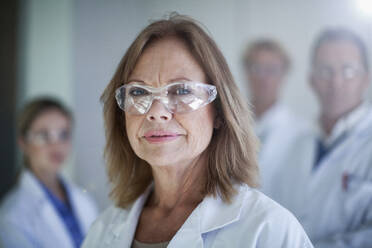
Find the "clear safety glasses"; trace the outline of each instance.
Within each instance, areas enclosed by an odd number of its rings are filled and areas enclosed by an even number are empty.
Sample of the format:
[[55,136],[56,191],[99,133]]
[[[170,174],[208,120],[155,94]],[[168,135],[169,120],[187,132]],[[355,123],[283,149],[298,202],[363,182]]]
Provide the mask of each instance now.
[[28,133],[27,138],[28,142],[30,142],[33,144],[42,146],[44,145],[48,145],[56,143],[65,143],[70,142],[71,136],[70,130],[68,129],[44,130],[45,129],[34,132]]
[[217,97],[217,91],[215,86],[198,82],[175,82],[160,88],[156,88],[136,83],[125,84],[117,89],[115,96],[119,107],[127,113],[134,115],[142,115],[148,112],[151,107],[154,100],[160,101],[170,113],[187,113],[198,109],[212,102]]
[[321,66],[315,67],[312,73],[317,79],[322,80],[328,81],[332,80],[337,73],[341,73],[339,75],[341,76],[343,80],[347,81],[348,80],[352,80],[360,76],[365,72],[361,66],[349,64],[345,64],[340,68],[333,68],[330,66]]

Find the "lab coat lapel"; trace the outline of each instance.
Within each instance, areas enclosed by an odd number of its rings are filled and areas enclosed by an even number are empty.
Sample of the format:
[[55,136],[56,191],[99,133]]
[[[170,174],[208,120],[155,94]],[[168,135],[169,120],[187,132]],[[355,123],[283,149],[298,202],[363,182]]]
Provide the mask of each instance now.
[[[350,163],[344,163],[351,154],[356,154],[351,150],[355,149],[359,149],[358,144],[360,143],[360,139],[370,132],[369,126],[371,126],[372,118],[372,110],[369,110],[363,119],[351,129],[347,135],[344,141],[336,147],[334,149],[328,156],[323,159],[318,167],[312,174],[309,190],[309,197],[316,197],[318,193],[322,186],[322,182],[326,181],[331,185],[336,185],[341,183],[342,174],[346,171],[351,171],[356,164]],[[328,180],[324,180],[325,177]],[[333,183],[330,181],[333,180]],[[314,155],[315,158],[315,152]]]
[[[55,247],[73,247],[73,243],[64,226],[62,221],[58,215],[56,211],[52,205],[48,200],[39,183],[35,177],[31,172],[25,171],[23,175],[23,187],[30,192],[32,192],[32,195],[30,199],[36,205],[35,209],[39,214],[35,214],[35,218],[40,217],[39,223],[42,220],[46,225],[42,228],[46,231],[40,235],[50,235],[56,237],[50,240],[55,240]],[[50,230],[53,230],[53,233],[50,233]]]
[[94,211],[93,213],[91,203],[88,198],[85,198],[84,192],[80,189],[75,186],[70,182],[68,180],[64,180],[65,184],[64,184],[67,189],[69,193],[70,201],[70,203],[80,225],[83,234],[87,233],[92,222],[96,217],[96,212]]
[[151,191],[152,191],[153,185],[150,185],[145,192],[145,193],[140,196],[134,203],[131,208],[129,212],[122,211],[113,223],[108,227],[110,235],[107,236],[104,242],[107,247],[114,248],[130,248],[133,241],[138,221],[144,205]]
[[[325,177],[330,178],[338,176],[343,170],[347,170],[354,165],[351,164],[345,165],[344,164],[345,157],[352,153],[351,150],[355,148],[355,143],[360,139],[359,135],[366,135],[364,134],[367,130],[369,133],[369,127],[371,126],[372,118],[372,109],[365,111],[365,114],[354,127],[347,131],[348,133],[345,139],[342,143],[337,146],[332,150],[328,156],[323,159],[316,170],[312,174],[312,180],[310,186],[310,192],[315,194],[318,189],[317,186],[324,176]],[[314,156],[315,158],[315,151]]]
[[185,247],[202,248],[203,246],[203,242],[201,234],[201,228],[200,223],[201,219],[200,204],[191,214],[169,243],[168,248],[180,248]]
[[231,224],[239,220],[244,199],[247,194],[240,194],[239,191],[245,190],[249,190],[248,186],[237,186],[238,193],[234,198],[230,204],[223,202],[220,197],[207,196],[192,213],[168,245],[169,248],[182,247],[191,247],[200,248],[204,247],[203,235]]
[[[308,200],[312,199],[311,200],[315,202],[321,200],[323,196],[319,193],[327,189],[329,190],[330,185],[332,186],[336,186],[341,176],[343,164],[342,161],[344,155],[345,157],[345,149],[349,149],[350,143],[349,136],[345,142],[338,147],[337,147],[329,154],[322,160],[316,169],[312,169],[311,174],[308,191]],[[316,155],[314,151],[314,159]]]
[[204,199],[200,206],[200,217],[201,233],[207,233],[216,230],[231,224],[239,220],[244,201],[247,194],[242,192],[252,190],[246,185],[236,186],[237,193],[232,199],[231,203],[222,202],[224,201],[219,197],[215,197],[209,196]]
[[[304,214],[307,210],[307,204],[312,174],[312,167],[314,159],[316,139],[316,136],[313,130],[312,130],[305,134],[293,144],[294,149],[288,158],[288,162],[283,169],[278,171],[277,176],[273,180],[272,185],[276,185],[273,189],[273,198],[277,200],[281,204],[292,211],[298,218],[305,215]],[[290,182],[297,187],[291,187],[289,182]]]
[[57,214],[53,206],[48,202],[49,203],[45,203],[42,207],[41,212],[42,219],[44,219],[47,226],[46,227],[46,231],[49,230],[53,230],[53,234],[46,232],[45,235],[54,235],[56,239],[55,240],[56,247],[66,247],[66,248],[70,247],[74,247],[74,246],[70,237],[63,223],[60,218]]
[[[210,232],[223,227],[239,220],[240,216],[240,212],[243,204],[245,194],[240,194],[238,193],[233,200],[231,204],[224,203],[221,199],[222,198],[209,196],[205,198],[191,214],[169,243],[168,248],[174,248],[187,247],[200,248],[204,247],[203,242],[202,234]],[[124,211],[119,214],[113,223],[108,226],[110,235],[106,236],[104,243],[106,247],[117,248],[130,248],[132,243],[139,218],[148,196],[152,189],[151,185],[142,196],[135,201],[129,212]],[[247,186],[240,186],[237,191],[245,190],[249,190]]]
[[72,185],[65,181],[65,187],[66,187],[69,194],[71,207],[80,225],[81,230],[83,233],[87,233],[89,227],[88,220],[88,219],[92,219],[89,215],[91,214],[90,213],[83,210],[86,210],[85,202],[81,197],[79,190],[80,189],[77,189]]
[[[351,152],[352,149],[355,149],[354,144],[356,137],[361,130],[361,125],[357,125],[354,129],[350,131],[342,142],[342,143],[337,146],[322,160],[318,166],[318,168],[313,171],[312,175],[312,179],[310,185],[310,194],[316,194],[321,184],[320,182],[325,180],[322,178],[333,178],[337,177],[337,181],[341,176],[342,172],[351,168],[352,164],[345,165],[343,162],[345,160],[345,156],[348,156]],[[314,156],[315,158],[315,151]]]

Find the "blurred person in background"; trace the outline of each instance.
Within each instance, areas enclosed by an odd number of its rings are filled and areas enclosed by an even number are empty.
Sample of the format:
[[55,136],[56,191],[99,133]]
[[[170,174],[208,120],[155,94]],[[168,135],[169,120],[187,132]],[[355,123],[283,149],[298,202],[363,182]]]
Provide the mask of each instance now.
[[70,153],[72,128],[73,122],[71,112],[64,106],[56,100],[51,98],[39,98],[29,102],[20,113],[18,121],[18,142],[24,156],[24,167],[20,175],[18,182],[1,203],[0,212],[0,247],[8,248],[19,247],[25,248],[40,247],[47,248],[51,247],[76,248],[80,246],[87,231],[97,214],[95,205],[89,196],[71,182],[64,178],[60,173],[65,161]]
[[317,248],[360,247],[372,247],[372,107],[364,98],[370,80],[368,56],[367,48],[361,39],[350,30],[340,28],[326,30],[321,33],[314,43],[311,60],[310,84],[318,98],[320,106],[320,114],[315,130],[298,139],[292,151],[292,161],[287,169],[283,170],[281,185],[286,186],[281,195],[276,199],[290,210],[297,216]]
[[259,39],[248,45],[243,57],[243,64],[249,88],[250,98],[255,116],[255,130],[261,142],[259,157],[259,162],[261,177],[261,191],[275,199],[277,186],[275,182],[276,178],[276,174],[280,171],[283,164],[288,163],[288,158],[289,150],[298,135],[300,135],[305,130],[305,123],[301,120],[284,104],[280,100],[280,94],[285,82],[290,66],[290,59],[287,53],[279,43],[274,40],[268,39]]
[[152,23],[141,32],[124,55],[112,79],[102,95],[106,134],[106,146],[105,153],[110,181],[113,186],[112,194],[116,204],[105,211],[92,226],[84,243],[83,248],[102,247],[237,247],[297,247],[306,248],[312,246],[301,226],[289,212],[255,189],[257,177],[256,138],[252,131],[250,114],[248,106],[241,96],[223,56],[215,43],[196,21],[184,16],[172,15],[168,18]]

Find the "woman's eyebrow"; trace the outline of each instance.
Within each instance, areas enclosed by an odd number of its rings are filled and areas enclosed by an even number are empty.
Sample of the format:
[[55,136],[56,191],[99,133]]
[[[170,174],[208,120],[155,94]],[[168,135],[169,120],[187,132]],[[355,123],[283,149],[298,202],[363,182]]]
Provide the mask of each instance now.
[[[181,81],[194,81],[186,77],[181,76],[183,77],[179,77],[173,78],[169,80],[168,79],[168,83],[176,82]],[[150,85],[148,84],[142,80],[134,78],[129,79],[126,83],[126,84],[133,83],[138,83],[146,85]]]
[[168,81],[170,82],[185,81],[193,81],[186,77],[176,77],[178,78],[174,78]]
[[143,84],[147,84],[142,80],[133,78],[131,79],[129,79],[126,83],[126,84],[130,83],[134,83],[134,82]]

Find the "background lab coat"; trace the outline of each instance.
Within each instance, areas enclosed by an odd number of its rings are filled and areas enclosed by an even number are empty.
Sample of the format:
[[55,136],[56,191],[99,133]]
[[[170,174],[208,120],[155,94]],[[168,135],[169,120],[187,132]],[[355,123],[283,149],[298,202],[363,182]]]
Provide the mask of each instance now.
[[[6,197],[2,203],[0,211],[0,243],[0,247],[5,248],[19,248],[17,247],[28,248],[34,247],[43,248],[73,248],[74,246],[69,234],[62,220],[59,216],[51,202],[48,199],[40,184],[32,173],[26,169],[22,174],[18,185]],[[78,220],[83,234],[85,234],[96,217],[97,213],[95,206],[88,195],[66,180],[63,180],[70,193],[70,202],[77,219]]]
[[[263,248],[281,247],[282,248],[308,248],[313,247],[298,221],[285,209],[258,191],[245,186],[238,187],[238,193],[234,198],[231,204],[224,203],[220,198],[206,197],[191,214],[169,243],[168,247],[173,248],[180,248],[185,247],[189,248],[230,247]],[[129,248],[131,246],[140,214],[151,189],[150,186],[145,193],[137,199],[130,209],[126,210],[114,207],[108,208],[94,223],[83,244],[82,248],[100,248],[104,247],[117,248]]]
[[335,248],[372,247],[372,111],[370,107],[366,114],[349,133],[346,139],[321,161],[316,170],[312,170],[314,164],[317,136],[313,131],[298,139],[288,160],[288,168],[281,170],[281,175],[276,178],[277,192],[273,198],[294,213],[317,248]]
[[291,112],[289,108],[282,104],[277,103],[264,113],[264,114],[256,123],[255,130],[261,142],[259,157],[260,177],[261,191],[270,197],[273,197],[276,189],[276,184],[273,183],[278,174],[278,173],[287,162],[286,157],[290,152],[293,147],[293,142],[308,129],[308,125],[303,121],[298,118]]

